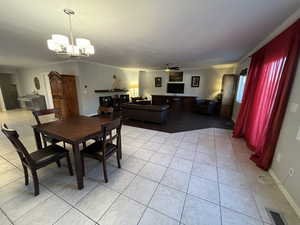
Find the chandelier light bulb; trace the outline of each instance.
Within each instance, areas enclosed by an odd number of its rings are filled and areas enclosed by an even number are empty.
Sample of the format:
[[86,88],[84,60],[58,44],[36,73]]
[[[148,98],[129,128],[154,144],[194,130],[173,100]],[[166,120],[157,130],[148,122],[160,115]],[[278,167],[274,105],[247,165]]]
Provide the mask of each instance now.
[[71,57],[84,57],[89,56],[95,54],[95,50],[93,44],[92,46],[90,40],[83,38],[76,38],[74,42],[72,27],[72,23],[71,16],[75,14],[76,13],[72,10],[68,9],[64,9],[64,12],[68,15],[69,19],[69,37],[59,34],[52,34],[51,39],[47,40],[47,45],[49,50],[53,51],[60,55],[67,55]]

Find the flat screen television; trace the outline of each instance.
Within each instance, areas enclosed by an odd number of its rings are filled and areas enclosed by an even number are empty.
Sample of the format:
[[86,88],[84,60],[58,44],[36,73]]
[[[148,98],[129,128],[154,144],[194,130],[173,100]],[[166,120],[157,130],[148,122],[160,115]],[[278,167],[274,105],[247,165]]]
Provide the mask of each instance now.
[[167,93],[184,93],[184,83],[168,83],[167,86]]

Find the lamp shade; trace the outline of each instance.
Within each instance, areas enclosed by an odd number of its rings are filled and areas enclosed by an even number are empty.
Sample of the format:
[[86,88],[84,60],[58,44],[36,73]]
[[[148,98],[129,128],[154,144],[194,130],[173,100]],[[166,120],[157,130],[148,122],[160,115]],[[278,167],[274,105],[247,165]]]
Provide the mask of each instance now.
[[55,43],[60,45],[67,46],[69,45],[69,41],[68,37],[63,35],[57,34],[53,34],[52,37],[53,42],[55,42]]
[[67,48],[67,52],[69,55],[76,56],[80,55],[80,51],[78,46],[76,46],[68,45]]
[[87,53],[91,55],[91,54],[95,54],[95,50],[93,45],[91,45],[86,48]]
[[85,48],[91,46],[91,42],[87,39],[81,38],[77,38],[76,41],[76,45],[80,48]]
[[49,50],[53,51],[57,51],[57,47],[53,40],[52,39],[48,39],[50,40],[47,40],[47,45]]

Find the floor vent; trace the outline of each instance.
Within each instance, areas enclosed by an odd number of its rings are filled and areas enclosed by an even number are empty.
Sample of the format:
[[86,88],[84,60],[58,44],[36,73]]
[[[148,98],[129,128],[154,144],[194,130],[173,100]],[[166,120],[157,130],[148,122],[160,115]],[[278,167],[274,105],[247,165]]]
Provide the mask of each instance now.
[[288,225],[288,224],[285,219],[283,215],[282,214],[282,213],[276,211],[271,209],[266,208],[266,210],[268,213],[268,214],[270,217],[274,225]]

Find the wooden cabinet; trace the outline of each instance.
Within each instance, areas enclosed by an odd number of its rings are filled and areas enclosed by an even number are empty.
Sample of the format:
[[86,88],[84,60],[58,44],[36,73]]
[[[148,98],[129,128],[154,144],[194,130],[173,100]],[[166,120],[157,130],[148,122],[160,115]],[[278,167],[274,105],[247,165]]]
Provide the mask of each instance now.
[[231,119],[233,110],[234,100],[236,95],[238,80],[238,76],[233,74],[227,74],[229,75],[224,75],[222,81],[222,96],[221,113],[220,113],[222,117],[229,119]]
[[53,71],[54,72],[50,72],[49,77],[52,95],[54,107],[55,108],[60,109],[62,118],[65,118],[79,115],[78,102],[77,96],[76,81],[76,77],[72,75],[64,75]]

